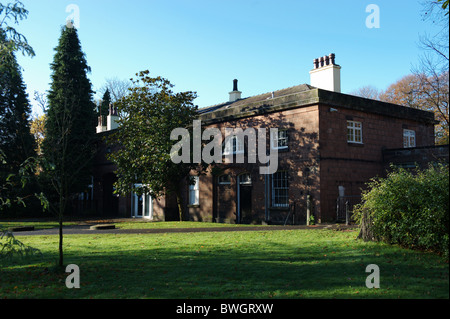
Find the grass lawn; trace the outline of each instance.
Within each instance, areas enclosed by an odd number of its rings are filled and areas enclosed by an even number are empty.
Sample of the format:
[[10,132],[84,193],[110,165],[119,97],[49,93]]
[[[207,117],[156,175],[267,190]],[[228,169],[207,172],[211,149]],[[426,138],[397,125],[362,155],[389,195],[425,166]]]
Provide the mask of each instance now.
[[[54,267],[58,257],[58,236],[21,236],[16,238],[24,243],[41,250],[42,255],[10,260],[0,260],[0,298],[161,298],[165,299],[208,298],[256,298],[260,299],[273,298],[449,298],[449,262],[434,254],[409,250],[380,243],[366,243],[355,239],[357,231],[346,232],[320,229],[303,230],[284,230],[270,231],[181,233],[126,235],[105,234],[101,235],[64,235],[65,264],[77,264],[80,269],[80,289],[69,289],[64,285],[68,274],[57,272]],[[365,270],[368,264],[377,264],[380,270],[380,289],[368,289],[365,284],[368,274]]]

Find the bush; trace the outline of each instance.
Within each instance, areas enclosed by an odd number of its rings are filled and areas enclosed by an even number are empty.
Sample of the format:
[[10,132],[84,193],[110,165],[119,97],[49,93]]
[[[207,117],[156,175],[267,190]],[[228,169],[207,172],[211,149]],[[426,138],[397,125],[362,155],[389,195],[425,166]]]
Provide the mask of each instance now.
[[368,189],[363,191],[361,204],[357,205],[354,211],[354,217],[361,227],[360,237],[366,240],[378,240],[413,248],[432,250],[448,256],[449,234],[449,170],[448,165],[431,165],[425,170],[416,169],[411,171],[401,168],[392,167],[391,171],[386,178],[380,178],[372,179],[368,184]]

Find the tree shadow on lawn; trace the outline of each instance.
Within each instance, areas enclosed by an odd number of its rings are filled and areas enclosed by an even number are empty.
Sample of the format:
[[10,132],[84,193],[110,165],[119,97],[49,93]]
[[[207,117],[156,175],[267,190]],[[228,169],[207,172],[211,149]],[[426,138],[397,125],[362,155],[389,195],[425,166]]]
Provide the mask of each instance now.
[[[448,264],[438,264],[426,255],[407,250],[383,247],[382,251],[387,253],[380,254],[381,249],[374,245],[370,249],[366,246],[340,247],[313,246],[309,247],[269,242],[262,248],[253,243],[244,246],[240,249],[223,247],[177,248],[149,248],[124,250],[108,253],[94,251],[88,255],[82,256],[71,253],[66,254],[66,262],[79,265],[81,289],[66,289],[65,283],[66,274],[28,272],[18,269],[7,269],[4,278],[20,278],[20,284],[30,288],[21,296],[36,298],[157,298],[163,299],[234,298],[397,298],[448,298]],[[380,289],[368,289],[365,284],[368,274],[365,270],[368,264],[377,264],[380,269]],[[17,286],[17,282],[10,282],[8,286]],[[38,290],[33,292],[32,285]]]

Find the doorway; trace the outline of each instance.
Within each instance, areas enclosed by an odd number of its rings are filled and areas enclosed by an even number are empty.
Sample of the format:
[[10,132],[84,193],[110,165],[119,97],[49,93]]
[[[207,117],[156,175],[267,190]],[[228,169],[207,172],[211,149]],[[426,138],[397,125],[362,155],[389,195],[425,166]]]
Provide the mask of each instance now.
[[252,222],[252,184],[251,175],[247,173],[238,176],[237,185],[237,218],[236,223],[242,223],[246,224]]
[[[143,193],[145,194],[140,195],[136,193],[132,193],[131,200],[131,217],[138,218],[143,218],[152,219],[153,217],[153,202],[152,198],[149,194]],[[137,184],[134,186],[138,187],[142,186],[141,184]]]

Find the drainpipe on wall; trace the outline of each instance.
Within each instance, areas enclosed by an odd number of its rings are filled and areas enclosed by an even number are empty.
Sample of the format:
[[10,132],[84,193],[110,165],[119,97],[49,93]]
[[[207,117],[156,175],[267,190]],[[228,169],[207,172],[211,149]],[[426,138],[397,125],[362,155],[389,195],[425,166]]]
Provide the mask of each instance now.
[[265,222],[267,223],[269,222],[268,209],[268,198],[267,193],[268,185],[267,181],[268,177],[268,174],[265,174],[264,177],[265,184],[264,185],[264,194],[265,212]]

